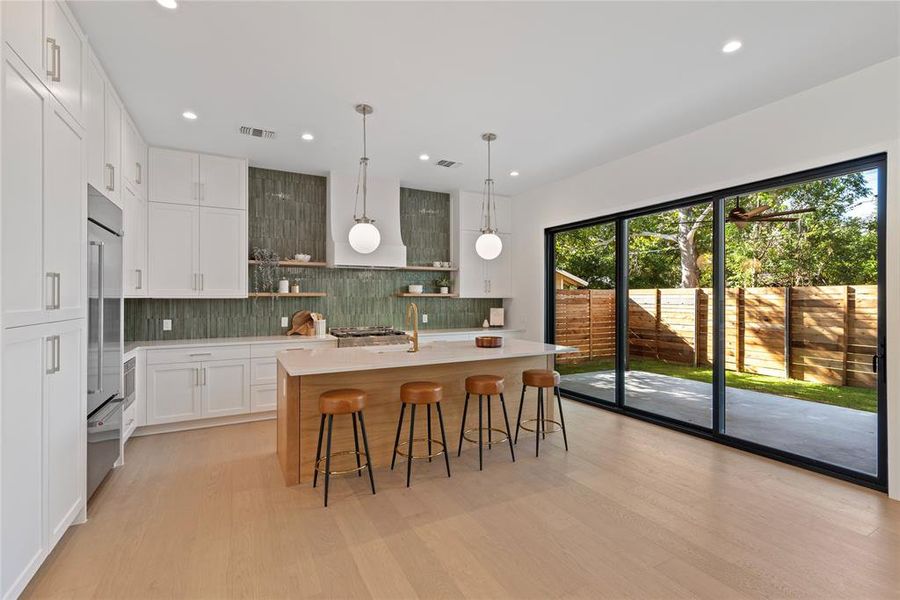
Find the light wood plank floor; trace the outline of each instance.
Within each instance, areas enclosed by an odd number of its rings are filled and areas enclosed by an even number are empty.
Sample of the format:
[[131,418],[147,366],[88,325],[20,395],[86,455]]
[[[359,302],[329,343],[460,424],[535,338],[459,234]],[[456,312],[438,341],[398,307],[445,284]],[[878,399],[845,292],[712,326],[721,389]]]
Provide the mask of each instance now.
[[370,496],[365,477],[336,479],[328,509],[322,509],[321,489],[283,487],[274,452],[273,421],[133,439],[127,449],[127,465],[113,474],[91,502],[88,524],[70,529],[23,595],[28,598],[415,598],[883,598],[900,598],[900,506],[885,495],[632,419],[568,401],[566,405],[571,451],[565,454],[559,434],[550,436],[536,460],[532,434],[520,436],[517,463],[511,464],[506,446],[495,446],[479,474],[475,447],[467,446],[461,459],[452,460],[453,479],[446,479],[442,461],[415,463],[412,489],[404,488],[404,471],[375,470],[378,495]]

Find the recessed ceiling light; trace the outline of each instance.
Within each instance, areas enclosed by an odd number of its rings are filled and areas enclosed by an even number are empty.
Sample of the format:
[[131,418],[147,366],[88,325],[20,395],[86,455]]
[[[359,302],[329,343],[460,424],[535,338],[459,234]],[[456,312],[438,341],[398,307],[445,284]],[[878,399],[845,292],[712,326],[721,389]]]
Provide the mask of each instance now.
[[194,112],[190,111],[183,111],[182,116],[186,119],[191,120],[195,120],[198,118],[196,114]]
[[732,53],[738,51],[742,46],[742,42],[738,40],[731,40],[726,43],[722,48],[722,53]]
[[169,9],[175,9],[177,6],[177,0],[157,0],[157,3],[163,7]]
[[514,170],[512,171],[510,171],[509,174],[512,177],[517,177],[519,176],[519,172]]
[[419,160],[424,161],[426,161],[430,159],[430,156],[427,154],[420,154],[419,156]]
[[306,132],[301,135],[301,138],[306,141],[311,141],[315,139],[314,135],[310,133]]

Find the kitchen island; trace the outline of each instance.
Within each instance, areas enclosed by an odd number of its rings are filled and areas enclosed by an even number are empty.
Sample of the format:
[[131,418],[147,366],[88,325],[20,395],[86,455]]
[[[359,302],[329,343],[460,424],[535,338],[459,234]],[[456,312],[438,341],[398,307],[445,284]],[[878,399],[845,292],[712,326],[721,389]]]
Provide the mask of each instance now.
[[[320,416],[318,405],[319,394],[331,389],[358,388],[368,393],[365,415],[372,465],[377,468],[390,464],[400,409],[399,388],[405,382],[425,380],[443,384],[443,413],[450,450],[454,449],[460,430],[466,377],[478,374],[500,375],[506,378],[505,398],[513,429],[521,391],[521,372],[526,369],[553,369],[554,355],[574,351],[572,348],[507,338],[501,348],[476,348],[473,341],[429,342],[421,344],[418,352],[407,352],[407,345],[287,350],[278,354],[277,397],[277,454],[286,485],[293,485],[312,478]],[[345,450],[354,448],[351,419],[334,419],[334,449]],[[536,403],[532,397],[522,418],[531,418]],[[496,423],[503,423],[499,402],[493,402]],[[553,402],[547,402],[548,418],[553,418]],[[477,420],[477,411],[469,410],[472,424]]]

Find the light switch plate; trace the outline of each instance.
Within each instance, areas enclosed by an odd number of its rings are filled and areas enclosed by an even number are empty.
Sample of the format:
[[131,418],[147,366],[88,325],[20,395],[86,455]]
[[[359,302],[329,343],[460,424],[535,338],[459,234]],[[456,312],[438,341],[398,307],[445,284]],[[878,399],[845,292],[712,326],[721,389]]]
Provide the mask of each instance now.
[[288,317],[284,316],[282,317],[281,318],[281,327],[288,327],[289,323]]
[[423,324],[427,324],[428,322],[428,314],[426,313],[424,314],[422,314],[422,322]]
[[163,332],[164,331],[171,331],[172,329],[172,320],[170,319],[164,319],[162,323]]

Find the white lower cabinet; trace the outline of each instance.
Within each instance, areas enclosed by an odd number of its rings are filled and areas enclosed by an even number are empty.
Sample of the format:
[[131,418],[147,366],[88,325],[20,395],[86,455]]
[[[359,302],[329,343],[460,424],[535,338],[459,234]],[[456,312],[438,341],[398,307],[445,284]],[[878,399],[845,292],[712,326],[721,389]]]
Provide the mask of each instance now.
[[202,371],[202,400],[201,404],[203,417],[227,416],[250,413],[250,390],[249,382],[250,360],[233,360],[203,363],[201,367]]
[[0,551],[0,598],[17,596],[66,530],[80,514],[85,505],[85,458],[86,402],[83,374],[84,370],[85,322],[77,320],[5,330],[3,338],[2,389],[3,402],[0,411],[0,508],[3,526],[2,547]]
[[251,397],[250,412],[255,413],[273,411],[277,409],[277,384],[266,384],[264,385],[255,385],[251,387]]
[[200,362],[192,363],[147,365],[147,424],[161,424],[195,419],[201,417]]

